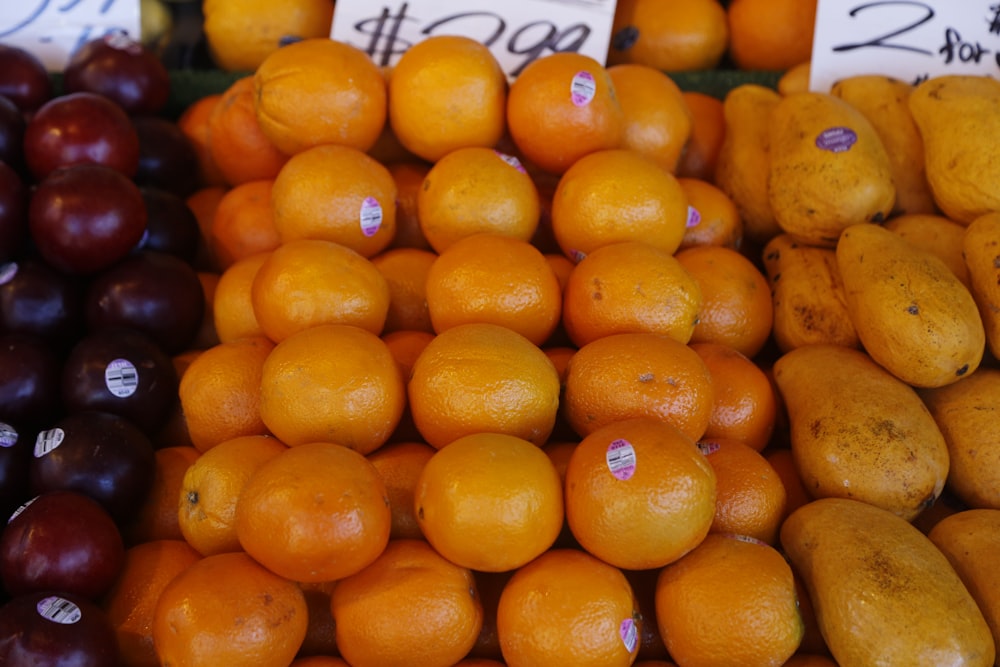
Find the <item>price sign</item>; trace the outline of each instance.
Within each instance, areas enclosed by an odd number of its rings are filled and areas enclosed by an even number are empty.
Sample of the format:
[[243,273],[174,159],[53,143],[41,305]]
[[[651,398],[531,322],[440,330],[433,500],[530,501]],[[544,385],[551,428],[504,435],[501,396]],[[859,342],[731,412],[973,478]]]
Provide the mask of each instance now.
[[582,53],[604,63],[609,45],[616,0],[465,0],[460,3],[449,0],[410,0],[401,2],[374,3],[369,0],[337,0],[330,37],[364,50],[381,66],[392,66],[411,45],[434,35],[465,35],[489,47],[509,77],[516,77],[528,63],[549,53],[567,51]]
[[50,71],[61,71],[72,53],[83,43],[110,33],[124,31],[138,40],[140,33],[140,0],[0,0],[0,42],[20,47],[36,55]]
[[1000,0],[927,0],[921,1],[887,0],[864,2],[856,0],[819,0],[811,65],[810,90],[826,93],[837,79],[860,74],[884,74],[913,83],[935,76],[949,74],[1000,75]]

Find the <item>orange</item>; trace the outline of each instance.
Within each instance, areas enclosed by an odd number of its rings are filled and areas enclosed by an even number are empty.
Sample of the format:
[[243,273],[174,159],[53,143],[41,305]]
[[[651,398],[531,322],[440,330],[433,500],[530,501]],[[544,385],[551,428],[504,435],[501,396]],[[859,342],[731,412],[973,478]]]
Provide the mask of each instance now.
[[215,163],[209,145],[209,119],[215,106],[222,98],[222,93],[212,93],[198,98],[185,108],[177,119],[176,124],[181,131],[188,139],[196,154],[198,162],[198,182],[203,186],[216,186],[225,185],[225,179]]
[[682,94],[692,116],[692,128],[685,150],[680,159],[676,173],[680,177],[696,178],[711,182],[714,178],[716,164],[725,134],[725,126],[722,100],[702,92],[686,89]]
[[179,385],[179,397],[193,445],[203,452],[226,440],[243,435],[260,435],[268,433],[260,414],[261,398],[260,385],[264,363],[275,345],[264,337],[248,337],[217,345],[205,351],[193,360],[181,378]]
[[620,147],[625,137],[625,115],[615,93],[614,85],[605,67],[595,59],[575,52],[556,52],[534,60],[518,73],[509,88],[506,113],[509,133],[518,150],[532,163],[548,173],[561,174],[581,157],[594,151]]
[[136,514],[124,531],[127,543],[135,544],[157,540],[182,540],[183,535],[180,529],[177,507],[177,501],[186,471],[200,456],[200,451],[191,445],[161,447],[154,451],[155,463],[154,477],[144,501]]
[[404,381],[399,366],[385,343],[373,333],[354,326],[333,324],[311,327],[291,336],[275,346],[263,365],[260,384],[260,417],[272,433],[291,447],[318,441],[333,442],[367,455],[386,442],[401,418],[406,398]]
[[647,332],[665,335],[686,344],[697,326],[702,299],[699,286],[669,251],[641,241],[625,241],[602,246],[587,254],[574,268],[569,277],[564,294],[563,325],[572,342],[578,347],[604,336],[618,333]]
[[559,404],[560,380],[554,365],[544,352],[520,334],[501,326],[487,323],[474,323],[456,326],[437,335],[426,347],[414,363],[407,389],[410,409],[417,429],[425,441],[436,448],[441,448],[462,436],[482,432],[502,433],[519,437],[540,446],[546,441],[553,428]]
[[245,76],[235,80],[223,93],[219,102],[215,105],[209,118],[208,146],[214,163],[228,185],[232,186],[254,180],[273,179],[287,160],[287,156],[280,152],[262,132],[255,113],[251,76]]
[[239,260],[251,255],[275,249],[281,242],[274,225],[270,200],[273,181],[268,179],[246,182],[229,189],[220,200],[212,222],[209,241],[212,253],[218,267],[223,270]]
[[[309,621],[306,634],[298,654],[300,658],[307,656],[330,659],[334,656],[340,656],[336,646],[335,625],[330,606],[332,591],[337,582],[329,582],[307,583],[299,582],[306,600]],[[333,663],[337,667],[342,667],[342,663]]]
[[690,136],[693,122],[692,115],[677,84],[661,70],[642,64],[621,64],[607,68],[625,116],[625,135],[622,147],[641,153],[672,173],[676,172],[678,163]]
[[253,74],[256,115],[261,129],[280,151],[291,155],[320,144],[337,144],[365,151],[373,147],[382,132],[387,116],[387,95],[385,78],[367,54],[354,46],[325,37],[317,37],[292,43],[268,55]]
[[157,600],[152,627],[154,645],[161,664],[174,666],[225,665],[232,667],[285,667],[293,661],[305,635],[308,621],[306,604],[301,590],[297,584],[271,572],[243,552],[207,556],[192,564],[168,583]]
[[775,427],[777,411],[777,398],[773,385],[765,372],[742,353],[724,344],[716,343],[694,343],[689,345],[704,361],[712,378],[713,390],[713,404],[708,426],[704,434],[705,438],[721,438],[738,440],[757,451],[762,451],[769,443]]
[[456,149],[472,146],[494,147],[505,131],[507,78],[495,57],[487,46],[466,36],[454,35],[433,35],[405,50],[392,69],[388,85],[388,114],[392,129],[402,145],[420,158],[434,162]]
[[459,239],[442,251],[433,262],[426,274],[426,302],[433,330],[439,333],[461,324],[483,322],[504,326],[524,336],[534,344],[541,345],[549,338],[559,323],[562,309],[562,295],[558,280],[542,253],[527,241],[496,234],[483,233]]
[[672,425],[650,418],[637,418],[611,423],[590,433],[574,449],[566,470],[566,515],[572,533],[584,549],[606,562],[620,568],[638,570],[658,568],[676,560],[699,544],[709,532],[716,506],[716,479],[711,467],[692,440]]
[[599,247],[620,241],[643,241],[670,253],[677,251],[683,237],[688,216],[688,203],[683,190],[675,177],[651,160],[632,150],[616,149],[594,152],[578,160],[562,175],[554,194],[552,204],[552,226],[556,241],[565,255],[577,261]]
[[222,198],[227,190],[226,186],[206,186],[194,192],[186,198],[185,202],[197,219],[202,238],[206,243],[209,238],[211,227],[217,207]]
[[696,352],[686,345],[665,335],[649,333],[625,333],[604,336],[581,347],[569,361],[565,385],[563,409],[569,424],[582,437],[610,423],[634,417],[652,417],[674,425],[688,438],[695,441],[701,438],[709,422],[713,397],[713,386],[708,368]]
[[417,195],[417,210],[420,228],[427,241],[434,250],[440,253],[457,240],[477,233],[490,232],[526,241],[530,241],[539,223],[540,213],[539,194],[532,179],[517,159],[489,148],[469,147],[455,150],[437,161],[428,172]]
[[389,247],[394,248],[406,247],[427,250],[431,248],[420,227],[417,200],[425,178],[432,165],[423,162],[407,161],[405,162],[394,162],[386,165],[395,182],[397,191],[396,202],[396,233]]
[[727,16],[730,36],[729,55],[738,69],[784,71],[811,59],[817,0],[730,0],[727,10]]
[[285,45],[304,38],[329,35],[333,16],[334,0],[293,0],[277,5],[267,0],[206,0],[203,5],[205,39],[213,62],[221,69],[228,71],[251,71],[257,68],[268,55]]
[[275,178],[271,199],[275,227],[283,243],[303,239],[319,239],[338,243],[370,258],[387,247],[395,234],[396,187],[394,179],[386,167],[361,151],[347,146],[321,145],[304,150],[291,158]]
[[390,539],[422,539],[423,537],[414,507],[414,496],[418,480],[421,472],[436,450],[423,442],[391,442],[368,455],[368,459],[380,474],[386,487],[392,516],[391,520]]
[[785,448],[771,448],[762,452],[782,482],[785,489],[786,500],[785,511],[786,517],[794,510],[812,500],[796,468],[791,449]]
[[658,578],[655,598],[658,626],[671,657],[681,665],[700,666],[731,664],[780,665],[796,651],[803,636],[803,622],[799,612],[792,570],[781,554],[771,546],[758,542],[720,534],[710,534],[692,551],[681,559],[663,568]]
[[449,562],[422,540],[392,540],[375,561],[360,571],[337,582],[331,597],[331,606],[336,627],[337,646],[343,656],[352,667],[387,667],[393,665],[419,665],[429,667],[451,667],[464,657],[472,647],[482,626],[483,610],[477,594],[474,576],[470,570]]
[[656,581],[661,568],[642,570],[623,570],[634,592],[642,619],[639,636],[639,647],[637,664],[652,664],[652,667],[675,666],[671,663],[664,662],[669,656],[656,623],[655,602]]
[[486,662],[480,667],[488,667],[502,658],[497,629],[497,610],[501,593],[506,584],[513,575],[513,571],[503,572],[485,572],[473,571],[483,611],[483,624],[476,642],[465,660],[470,661],[480,660]]
[[773,304],[769,282],[759,268],[739,251],[721,246],[706,245],[687,248],[676,253],[675,257],[700,286],[703,298],[699,321],[691,339],[691,343],[710,342],[725,344],[752,358],[763,349],[770,336],[773,320]]
[[124,560],[118,578],[101,603],[117,636],[121,664],[133,667],[159,667],[160,663],[154,649],[152,631],[154,613],[160,594],[171,580],[201,558],[197,552],[181,539],[157,539],[133,546],[126,550]]
[[236,509],[236,527],[239,541],[247,553],[271,571],[295,581],[320,582],[337,580],[355,573],[373,562],[385,548],[389,538],[391,514],[386,486],[375,467],[361,454],[344,446],[327,442],[316,442],[287,449],[263,464],[252,474],[240,494]]
[[212,303],[212,313],[215,329],[220,342],[230,342],[239,338],[258,336],[264,337],[264,333],[259,324],[254,313],[251,294],[253,281],[260,267],[269,256],[269,252],[261,252],[236,261],[223,271],[216,286],[215,294]]
[[567,664],[576,667],[624,667],[633,664],[638,650],[638,626],[642,622],[632,588],[622,571],[582,551],[567,549],[553,549],[516,571],[501,593],[497,613],[498,632],[504,661],[510,666]]
[[382,333],[391,298],[388,283],[372,262],[346,246],[327,240],[301,239],[284,243],[268,255],[256,272],[251,288],[251,299],[255,318],[266,335],[276,343],[308,328],[326,324],[341,324],[357,326],[375,334]]
[[714,69],[725,55],[728,43],[728,31],[726,9],[716,0],[619,0],[616,6],[608,59],[611,64],[637,63],[668,72],[689,71]]
[[220,443],[203,454],[187,469],[173,504],[183,538],[203,556],[243,550],[236,535],[235,518],[236,506],[240,493],[253,472],[263,464],[286,449],[285,445],[273,437],[256,435],[237,437]]
[[479,571],[500,572],[518,568],[540,555],[552,545],[561,530],[564,518],[562,488],[559,475],[551,459],[535,444],[512,435],[483,432],[460,437],[435,453],[421,471],[414,493],[414,506],[421,531],[435,550],[453,563]]
[[381,253],[371,258],[371,262],[385,279],[389,289],[390,297],[383,333],[405,330],[434,332],[426,292],[426,283],[428,274],[437,257],[435,253],[426,250],[414,248],[394,248]]
[[389,349],[400,368],[403,379],[408,381],[413,366],[422,351],[434,338],[434,334],[426,331],[408,330],[400,330],[385,334],[381,337]]
[[749,537],[775,546],[778,529],[786,514],[786,491],[781,478],[763,455],[740,441],[721,438],[707,438],[699,441],[699,447],[715,472],[717,483],[717,501],[711,531]]
[[680,249],[698,245],[717,245],[737,249],[741,246],[743,238],[743,226],[742,219],[733,200],[719,188],[706,180],[695,178],[679,178],[678,181],[685,193],[689,206],[689,215],[685,231],[680,245]]
[[561,253],[546,253],[544,256],[555,274],[559,282],[560,288],[564,291],[568,282],[569,276],[573,269],[574,265],[573,261]]

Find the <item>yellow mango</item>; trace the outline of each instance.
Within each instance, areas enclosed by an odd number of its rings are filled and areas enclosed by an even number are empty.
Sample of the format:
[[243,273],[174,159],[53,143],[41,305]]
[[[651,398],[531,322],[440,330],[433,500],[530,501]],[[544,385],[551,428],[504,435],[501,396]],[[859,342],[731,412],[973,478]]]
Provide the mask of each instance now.
[[744,235],[750,240],[762,244],[780,231],[770,206],[767,191],[767,177],[769,170],[768,130],[770,113],[781,97],[775,90],[756,84],[742,84],[730,89],[723,101],[724,125],[724,138],[719,150],[714,178],[716,185],[732,199],[744,223]]
[[791,449],[796,468],[805,487],[813,497],[840,497],[862,500],[910,520],[935,501],[944,487],[949,468],[947,445],[936,423],[914,389],[888,373],[861,351],[832,344],[815,344],[797,348],[779,357],[773,365],[773,378],[787,409]]
[[846,307],[843,284],[833,249],[813,246],[795,241],[790,235],[782,233],[772,238],[765,246],[762,253],[763,265],[772,291],[773,315],[772,334],[779,349],[785,352],[807,344],[830,343],[853,347],[859,347],[858,337]]
[[1000,82],[990,77],[971,75],[946,75],[928,79],[916,86],[909,98],[909,108],[923,138],[927,178],[937,204],[948,217],[962,224],[968,224],[977,217],[1000,208],[1000,150],[994,141],[1000,134]]
[[834,659],[840,667],[907,666],[992,667],[997,650],[982,612],[946,556],[918,529],[890,512],[856,500],[827,498],[814,501],[797,509],[782,524],[780,542],[795,571],[800,575],[813,605],[818,625]]
[[845,101],[830,94],[807,92],[783,96],[770,115],[770,170],[768,180],[768,200],[780,228],[802,242],[827,247],[836,245],[840,232],[852,224],[884,221],[892,211],[895,199],[895,189],[887,152],[873,126],[863,114]]
[[994,357],[1000,358],[1000,212],[991,212],[978,217],[969,224],[963,239],[963,255],[969,272],[970,290],[979,310],[985,329],[988,346]]
[[979,367],[985,348],[985,331],[975,302],[970,292],[939,257],[914,245],[895,233],[875,224],[857,224],[844,229],[836,248],[836,256],[844,284],[847,307],[862,344],[871,357],[898,378],[916,387],[938,387],[958,380]]

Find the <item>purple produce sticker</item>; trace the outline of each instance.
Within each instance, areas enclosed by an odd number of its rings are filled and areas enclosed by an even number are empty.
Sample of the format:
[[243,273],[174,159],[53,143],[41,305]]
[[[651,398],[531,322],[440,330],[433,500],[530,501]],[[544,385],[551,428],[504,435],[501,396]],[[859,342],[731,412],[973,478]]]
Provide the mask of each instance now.
[[856,143],[858,138],[856,133],[848,127],[834,127],[823,131],[817,137],[815,143],[818,148],[835,153],[843,152],[848,150]]

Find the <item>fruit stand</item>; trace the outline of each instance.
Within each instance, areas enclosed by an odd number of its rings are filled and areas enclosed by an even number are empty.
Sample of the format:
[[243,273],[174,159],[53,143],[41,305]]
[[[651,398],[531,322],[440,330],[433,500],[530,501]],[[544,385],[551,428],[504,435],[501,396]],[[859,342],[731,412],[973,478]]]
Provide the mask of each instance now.
[[[813,26],[831,5],[790,0],[619,0],[605,17],[611,40],[599,59],[560,44],[599,27],[555,25],[565,8],[502,25],[517,73],[489,45],[463,34],[429,34],[386,59],[332,36],[330,0],[143,2],[143,41],[118,31],[81,42],[57,71],[0,36],[0,512],[10,517],[0,532],[0,663],[106,666],[612,666],[996,664],[1000,615],[995,553],[1000,543],[1000,189],[1000,167],[987,140],[1000,129],[1000,82],[979,73],[932,74],[909,82],[883,73],[847,72],[824,91],[810,90]],[[416,1],[355,22],[377,40],[428,9]],[[956,61],[976,39],[950,26],[944,35]],[[551,28],[530,44],[517,40],[540,26]]]

